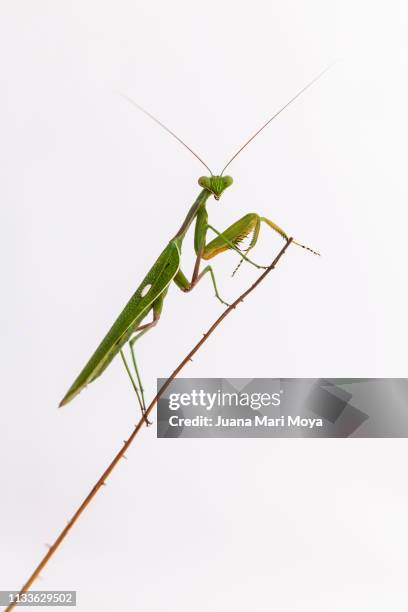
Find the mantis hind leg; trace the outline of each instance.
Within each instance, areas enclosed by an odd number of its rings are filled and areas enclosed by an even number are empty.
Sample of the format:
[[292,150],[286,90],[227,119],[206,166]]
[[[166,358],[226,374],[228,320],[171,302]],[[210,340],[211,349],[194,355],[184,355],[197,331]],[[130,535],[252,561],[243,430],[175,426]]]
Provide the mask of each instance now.
[[144,334],[157,325],[161,315],[165,295],[162,293],[152,305],[153,315],[153,320],[149,323],[140,326],[134,331],[135,335],[129,340],[129,344],[132,362],[136,375],[137,385],[131,373],[122,349],[120,352],[126,370],[136,394],[141,411],[145,419],[146,425],[150,425],[151,423],[145,415],[146,409],[144,390],[135,355],[134,345]]

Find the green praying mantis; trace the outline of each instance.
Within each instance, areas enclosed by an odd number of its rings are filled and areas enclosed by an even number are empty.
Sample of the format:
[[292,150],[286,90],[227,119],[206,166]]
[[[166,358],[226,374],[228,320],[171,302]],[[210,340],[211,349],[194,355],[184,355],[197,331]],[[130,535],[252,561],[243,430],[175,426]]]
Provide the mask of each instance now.
[[[268,267],[256,263],[247,255],[257,243],[262,223],[276,232],[285,240],[289,239],[287,233],[273,221],[256,213],[248,213],[223,231],[219,231],[208,223],[207,203],[211,195],[218,201],[225,190],[233,184],[233,178],[223,174],[231,163],[252,140],[263,130],[284,110],[321,77],[329,69],[327,68],[304,87],[251,136],[230,159],[219,175],[214,175],[205,162],[183,141],[159,120],[126,96],[127,100],[148,116],[176,139],[200,161],[209,172],[211,176],[202,176],[197,180],[201,190],[197,198],[189,210],[180,228],[165,247],[93,354],[60,402],[60,406],[67,404],[86,386],[102,374],[115,356],[120,353],[127,373],[133,386],[143,416],[146,411],[146,407],[143,387],[137,364],[134,346],[136,342],[159,322],[166,296],[172,281],[184,292],[190,292],[207,273],[211,279],[217,299],[223,304],[228,305],[220,296],[214,272],[211,264],[201,268],[202,260],[207,261],[228,250],[234,250],[241,259],[234,273],[244,261],[259,269]],[[190,281],[180,268],[183,241],[190,227],[195,221],[194,246],[196,258]],[[129,343],[134,375],[131,371],[122,349]],[[317,255],[318,253],[294,240],[293,243]],[[246,248],[241,249],[240,245],[247,237],[250,241]],[[207,242],[207,231],[212,231],[216,236]],[[152,320],[146,324],[142,322],[151,312]]]

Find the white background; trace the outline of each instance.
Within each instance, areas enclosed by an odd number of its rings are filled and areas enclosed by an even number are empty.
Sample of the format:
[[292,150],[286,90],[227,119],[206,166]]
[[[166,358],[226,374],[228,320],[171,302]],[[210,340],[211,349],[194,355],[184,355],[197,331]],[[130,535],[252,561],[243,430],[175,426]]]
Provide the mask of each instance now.
[[[321,0],[227,1],[2,1],[0,34],[1,80],[1,244],[2,328],[0,589],[19,588],[132,428],[139,414],[119,360],[69,406],[57,411],[57,403],[178,225],[198,192],[197,179],[204,169],[174,140],[117,94],[131,95],[189,142],[216,172],[251,133],[333,59],[339,60],[330,72],[273,123],[229,168],[235,182],[219,202],[209,201],[210,222],[222,229],[250,210],[269,216],[294,236],[323,252],[320,260],[293,246],[275,273],[222,325],[183,374],[197,377],[406,376],[407,149],[407,11],[406,3]],[[400,611],[408,609],[405,580],[408,557],[406,471],[408,448],[406,440],[156,440],[154,428],[144,432],[43,573],[37,589],[77,589],[79,610],[208,611]],[[221,310],[207,278],[188,296],[172,288],[159,326],[142,340],[138,348],[148,398],[154,395],[156,377],[168,375]],[[232,252],[214,261],[222,296],[230,301],[258,275],[247,265],[231,280],[237,258]],[[266,228],[253,258],[268,263],[282,243]],[[183,267],[189,276],[193,261],[190,238],[185,242]]]

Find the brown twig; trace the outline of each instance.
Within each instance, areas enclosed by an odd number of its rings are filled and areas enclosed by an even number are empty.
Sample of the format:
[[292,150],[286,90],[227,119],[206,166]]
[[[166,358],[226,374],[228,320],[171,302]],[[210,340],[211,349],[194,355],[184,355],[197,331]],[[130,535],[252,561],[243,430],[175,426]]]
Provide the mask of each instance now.
[[[124,441],[123,445],[112,461],[76,511],[70,520],[50,547],[45,555],[21,589],[19,593],[21,595],[27,591],[38,577],[50,559],[59,547],[73,526],[99,490],[104,485],[106,480],[124,455],[141,429],[146,423],[147,418],[162,395],[179,373],[225,318],[229,314],[258,286],[275,267],[294,238],[289,238],[270,266],[266,269],[254,283],[231,304],[225,310],[173,372],[160,389],[150,404],[128,439]],[[12,603],[6,608],[5,612],[9,612],[14,609],[16,604]]]

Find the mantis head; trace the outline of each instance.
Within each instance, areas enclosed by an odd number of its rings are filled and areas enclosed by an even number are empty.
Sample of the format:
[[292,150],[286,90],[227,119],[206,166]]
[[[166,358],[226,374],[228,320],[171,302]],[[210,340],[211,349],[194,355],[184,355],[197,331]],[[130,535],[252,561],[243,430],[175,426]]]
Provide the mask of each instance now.
[[204,176],[200,177],[198,181],[199,185],[213,194],[215,199],[219,200],[221,195],[226,188],[230,186],[233,182],[232,176],[213,176],[208,177]]

